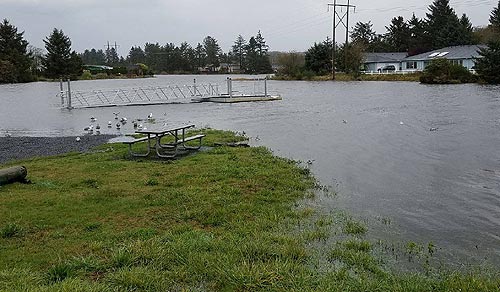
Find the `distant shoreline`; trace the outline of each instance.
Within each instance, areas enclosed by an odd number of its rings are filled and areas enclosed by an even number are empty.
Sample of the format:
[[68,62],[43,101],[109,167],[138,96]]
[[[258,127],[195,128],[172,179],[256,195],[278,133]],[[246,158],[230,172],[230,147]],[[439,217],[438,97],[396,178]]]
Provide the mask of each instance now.
[[[336,76],[335,81],[395,81],[416,82],[420,82],[421,73],[403,74],[363,74],[356,78],[350,75],[342,73],[337,73]],[[301,76],[297,77],[295,76],[281,75],[276,75],[271,79],[278,81],[332,81],[332,75],[310,76],[312,77],[305,76]]]

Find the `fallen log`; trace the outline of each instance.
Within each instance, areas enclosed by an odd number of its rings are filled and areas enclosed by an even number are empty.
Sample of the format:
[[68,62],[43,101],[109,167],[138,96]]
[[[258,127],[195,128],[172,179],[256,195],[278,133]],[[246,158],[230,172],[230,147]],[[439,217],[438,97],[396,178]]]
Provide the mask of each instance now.
[[26,182],[27,170],[24,166],[16,166],[4,169],[0,169],[0,186],[16,182]]

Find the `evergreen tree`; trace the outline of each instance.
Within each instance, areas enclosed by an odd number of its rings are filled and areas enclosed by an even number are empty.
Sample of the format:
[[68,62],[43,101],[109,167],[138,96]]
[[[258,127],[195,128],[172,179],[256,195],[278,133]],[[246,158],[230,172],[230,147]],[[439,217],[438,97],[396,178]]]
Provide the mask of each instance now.
[[1,24],[0,22],[0,61],[2,62],[2,66],[0,66],[0,83],[23,82],[28,82],[33,80],[31,72],[32,58],[31,53],[27,51],[28,43],[23,37],[24,32],[19,33],[16,27],[10,24],[5,18]]
[[144,48],[145,56],[145,63],[152,71],[156,73],[160,73],[161,72],[160,65],[160,56],[162,52],[161,46],[157,43],[156,44],[150,43],[146,43]]
[[413,14],[411,19],[408,22],[410,32],[409,47],[408,55],[416,55],[421,53],[426,52],[431,50],[430,38],[426,30],[426,26],[425,21],[418,18]]
[[245,48],[245,55],[246,55],[244,68],[245,67],[247,73],[254,74],[258,73],[259,59],[258,44],[255,38],[256,37],[251,37],[248,43]]
[[464,29],[460,22],[460,21],[454,10],[449,6],[449,0],[435,0],[429,7],[429,12],[426,14],[427,18],[426,25],[427,23],[427,31],[432,37],[431,41],[432,49],[437,49],[450,46],[463,45],[470,44],[470,41],[468,42],[467,36],[464,36]]
[[463,44],[474,44],[474,31],[473,26],[466,14],[463,14],[461,18],[460,19],[460,25],[461,33],[460,31],[461,38],[460,42]]
[[140,47],[132,47],[129,52],[128,56],[127,57],[127,62],[131,64],[145,63],[146,57],[146,56],[142,48]]
[[494,8],[490,16],[489,22],[490,20],[490,25],[496,29],[500,32],[500,2],[499,0],[498,6]]
[[195,48],[196,64],[198,68],[201,68],[205,66],[206,64],[206,53],[204,48],[202,44],[198,43],[197,47]]
[[81,58],[84,64],[89,65],[104,65],[106,62],[106,56],[103,50],[97,50],[93,48],[90,50],[86,49],[83,54],[80,55]]
[[208,36],[204,39],[203,44],[204,49],[206,56],[206,61],[208,66],[209,64],[211,71],[215,71],[215,67],[216,68],[220,66],[220,60],[219,58],[222,52],[220,47],[216,39],[210,36]]
[[403,52],[407,52],[409,49],[409,44],[411,37],[411,32],[409,24],[406,22],[402,16],[392,18],[390,26],[386,27],[387,31],[386,39],[392,51]]
[[246,42],[242,35],[239,35],[234,44],[232,47],[232,55],[240,67],[240,70],[244,70],[245,52]]
[[257,36],[256,34],[255,40],[257,44],[257,50],[258,56],[256,72],[259,74],[267,73],[271,73],[272,71],[272,66],[268,55],[269,47],[266,43],[261,33],[261,31],[258,31]]
[[500,84],[500,40],[497,40],[489,43],[487,48],[482,48],[479,52],[480,58],[475,60],[476,65],[475,66],[478,73],[481,79],[486,82],[492,84]]
[[55,28],[51,34],[44,41],[47,53],[43,60],[43,64],[45,69],[45,75],[50,78],[69,77],[74,77],[80,74],[82,69],[77,67],[81,62],[80,58],[76,53],[71,51],[71,42],[68,36],[64,35],[63,31]]
[[120,61],[120,57],[119,57],[117,52],[115,48],[113,47],[106,49],[105,55],[106,57],[106,64],[110,66],[116,66],[118,65]]
[[332,43],[330,39],[328,39],[321,43],[316,43],[306,52],[305,57],[305,68],[319,75],[325,75],[330,73],[332,68],[331,53],[332,55]]
[[360,44],[366,47],[368,47],[372,42],[376,36],[376,33],[372,30],[373,25],[370,21],[365,23],[361,22],[357,22],[354,27],[350,35],[352,42]]

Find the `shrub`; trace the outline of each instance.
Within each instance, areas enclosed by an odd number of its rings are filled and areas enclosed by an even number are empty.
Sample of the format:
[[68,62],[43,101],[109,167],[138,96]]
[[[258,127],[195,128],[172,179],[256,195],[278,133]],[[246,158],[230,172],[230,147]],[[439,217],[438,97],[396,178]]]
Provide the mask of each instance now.
[[467,83],[476,82],[477,80],[476,76],[469,72],[468,69],[460,65],[451,63],[449,60],[440,58],[432,61],[425,69],[420,79],[421,83],[434,84],[446,84]]
[[90,71],[88,70],[84,70],[83,73],[80,78],[82,80],[92,80],[92,75]]

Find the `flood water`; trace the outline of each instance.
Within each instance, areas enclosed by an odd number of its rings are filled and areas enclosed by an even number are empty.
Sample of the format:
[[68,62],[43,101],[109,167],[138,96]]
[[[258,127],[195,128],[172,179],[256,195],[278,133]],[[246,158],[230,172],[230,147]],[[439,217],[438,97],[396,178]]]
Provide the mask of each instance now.
[[[242,131],[253,138],[254,144],[268,146],[278,155],[313,163],[311,169],[322,184],[332,186],[340,194],[322,202],[324,208],[342,208],[367,221],[382,217],[391,219],[392,233],[374,235],[403,241],[432,242],[440,248],[441,256],[455,263],[481,263],[486,261],[500,267],[500,87],[473,85],[428,86],[415,83],[393,82],[285,82],[271,81],[269,87],[283,95],[283,101],[237,104],[176,104],[135,107],[65,110],[60,108],[60,100],[55,96],[59,90],[58,83],[40,83],[0,86],[0,137],[7,132],[15,136],[48,136],[81,135],[91,116],[95,116],[102,125],[113,119],[113,112],[117,111],[129,119],[144,118],[152,112],[159,123],[176,124],[189,122],[201,126]],[[194,76],[160,76],[154,79],[134,80],[81,81],[72,83],[74,90],[109,89],[191,83]],[[222,82],[225,76],[197,76],[198,82]],[[104,126],[103,134],[118,133],[116,129],[108,129]],[[122,132],[133,132],[129,124]]]

